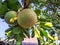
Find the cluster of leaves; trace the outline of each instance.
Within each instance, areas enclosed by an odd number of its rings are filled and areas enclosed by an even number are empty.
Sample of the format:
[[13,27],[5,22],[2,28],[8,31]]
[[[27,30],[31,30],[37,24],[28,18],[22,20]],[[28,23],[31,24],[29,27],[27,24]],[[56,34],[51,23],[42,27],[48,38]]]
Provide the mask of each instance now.
[[[44,30],[50,30],[49,32],[50,32],[50,34],[52,34],[52,35],[55,34],[56,29],[58,31],[59,28],[60,28],[60,16],[59,15],[60,15],[60,13],[58,14],[59,11],[60,9],[59,9],[59,5],[60,5],[59,1],[60,2],[59,0],[43,0],[41,1],[41,0],[36,0],[34,1],[35,0],[31,1],[32,4],[32,8],[34,8],[36,13],[36,12],[39,18],[39,15],[40,15],[40,20],[39,21],[40,21],[40,26],[41,26],[41,23],[44,24],[45,22],[52,22],[53,23],[53,26],[55,29],[54,29],[55,31],[53,31],[53,29],[50,28],[50,29],[45,28],[46,26],[44,27],[44,25],[42,25],[42,28],[44,28]],[[41,14],[41,10],[44,10],[42,11],[42,14]],[[43,17],[43,20],[41,19]],[[43,16],[41,17],[41,15]],[[50,31],[52,31],[51,33]],[[58,2],[58,3],[57,2]],[[59,3],[59,4],[58,4]],[[43,22],[43,23],[42,23]],[[52,45],[53,45],[53,44]]]
[[[39,11],[39,10],[35,10],[36,14],[37,14],[38,18],[38,24],[39,22],[38,30],[39,30],[41,34],[39,35],[42,37],[39,39],[42,40],[41,38],[45,39],[43,38],[45,36],[47,38],[46,42],[43,41],[44,44],[45,45],[49,44],[47,45],[51,44],[49,45],[56,45],[53,43],[56,39],[55,40],[55,36],[53,36],[55,34],[55,31],[53,31],[53,26],[54,28],[52,21],[53,21],[51,17],[50,18],[47,12],[48,11],[42,10],[41,9],[40,12],[41,13],[36,13],[38,12],[39,12]],[[54,40],[50,42],[49,40],[51,40],[49,39]],[[46,32],[47,30],[49,33],[49,34]],[[46,43],[47,41],[49,43],[46,44]],[[53,35],[51,36],[49,35]],[[39,15],[38,16],[38,14],[39,14]],[[52,32],[51,33],[51,31],[52,31]]]
[[[40,10],[40,11],[38,14],[37,11],[38,10],[34,10],[36,13],[38,18],[38,22],[36,23],[34,27],[31,27],[32,31],[31,33],[33,33],[31,35],[32,39],[35,35],[37,37],[39,44],[40,45],[42,42],[44,45],[53,43],[53,41],[57,40],[55,38],[55,35],[54,37],[47,33],[46,30],[48,30],[48,31],[52,30],[53,25],[51,21],[53,20],[46,15],[44,14],[46,14],[45,11]],[[5,33],[9,40],[10,39],[15,38],[17,42],[21,42],[19,43],[20,45],[22,41],[26,36],[29,37],[30,37],[30,32],[29,34],[30,29],[28,28],[29,29],[24,29],[17,24],[17,25],[11,27],[5,31],[7,33]],[[45,37],[48,39],[46,40],[48,43],[45,42],[44,37]],[[40,15],[38,15],[39,13],[40,13]],[[49,42],[49,40],[50,40],[50,41]],[[46,43],[47,44],[45,44],[45,43]]]
[[5,31],[5,35],[6,35],[8,39],[16,39],[17,42],[15,43],[19,42],[19,45],[20,45],[22,40],[23,40],[25,36],[23,35],[24,31],[23,29],[16,25],[17,26],[11,27]]
[[11,10],[18,11],[18,10],[20,7],[20,2],[19,4],[18,0],[3,0],[5,1],[0,0],[0,17],[3,18],[6,12],[11,11]]
[[35,7],[36,11],[38,8],[38,12],[37,10],[38,14],[41,8],[42,9],[46,11],[45,13],[51,18],[52,18],[52,21],[54,25],[55,28],[56,26],[56,30],[59,29],[60,25],[59,27],[60,23],[60,15],[59,10],[60,12],[60,6],[59,8],[60,4],[60,2],[59,4],[60,0],[34,0],[36,1],[32,0],[34,1],[31,0],[31,4],[32,3],[35,5],[31,7]]

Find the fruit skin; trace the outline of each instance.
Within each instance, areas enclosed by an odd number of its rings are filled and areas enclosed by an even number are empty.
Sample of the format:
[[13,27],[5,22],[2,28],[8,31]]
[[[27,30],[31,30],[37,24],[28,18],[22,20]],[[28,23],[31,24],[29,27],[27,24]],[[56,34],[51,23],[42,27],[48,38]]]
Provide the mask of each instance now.
[[16,23],[11,23],[10,20],[12,18],[13,18],[17,17],[17,13],[14,11],[10,11],[8,12],[7,12],[4,18],[5,18],[5,20],[8,24],[14,24]]
[[33,10],[29,9],[26,9],[22,10],[22,11],[18,13],[17,20],[18,23],[21,27],[26,28],[32,27],[37,21],[37,15],[36,14]]

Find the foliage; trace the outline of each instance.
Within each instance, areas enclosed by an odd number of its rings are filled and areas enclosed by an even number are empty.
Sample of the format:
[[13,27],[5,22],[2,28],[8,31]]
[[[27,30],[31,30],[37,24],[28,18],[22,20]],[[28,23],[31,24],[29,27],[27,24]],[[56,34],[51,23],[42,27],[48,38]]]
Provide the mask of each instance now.
[[[38,18],[38,20],[37,23],[32,27],[31,28],[24,29],[20,26],[17,24],[13,26],[13,25],[11,26],[10,24],[9,25],[10,25],[10,28],[5,31],[5,33],[8,38],[8,39],[15,38],[17,42],[16,43],[17,43],[17,45],[20,45],[22,41],[27,36],[27,37],[30,37],[30,33],[29,33],[30,29],[32,29],[32,32],[31,32],[32,34],[31,34],[31,37],[33,37],[36,36],[38,40],[38,43],[39,43],[38,45],[44,44],[44,45],[58,45],[56,43],[53,42],[58,39],[55,39],[55,35],[54,35],[56,30],[60,29],[60,14],[59,15],[60,7],[59,6],[60,5],[60,0],[31,0],[31,3],[30,3],[29,8],[30,8],[35,11],[35,13],[37,14],[37,18]],[[1,10],[0,11],[2,14],[0,14],[1,15],[3,14],[3,15],[5,15],[5,14],[7,11],[13,10],[16,11],[18,15],[18,9],[22,7],[19,6],[22,2],[19,4],[18,0],[15,0],[13,1],[13,0],[5,0],[5,2],[0,1],[0,8]],[[7,8],[5,8],[5,6],[4,6],[6,4],[6,6]],[[44,40],[44,37],[46,38],[46,40]],[[2,16],[2,17],[0,16],[1,18],[5,16]],[[1,7],[3,8],[1,9]],[[53,28],[55,28],[54,30]],[[23,10],[23,9],[20,9]],[[45,31],[48,31],[48,32]],[[5,3],[3,4],[3,3]],[[55,29],[57,29],[55,30]],[[48,32],[50,32],[48,33]],[[52,33],[52,32],[54,32]],[[22,5],[23,6],[23,5]],[[16,19],[17,20],[17,19]],[[13,20],[14,21],[14,20]],[[20,43],[19,42],[20,42]],[[18,44],[19,43],[19,44]]]

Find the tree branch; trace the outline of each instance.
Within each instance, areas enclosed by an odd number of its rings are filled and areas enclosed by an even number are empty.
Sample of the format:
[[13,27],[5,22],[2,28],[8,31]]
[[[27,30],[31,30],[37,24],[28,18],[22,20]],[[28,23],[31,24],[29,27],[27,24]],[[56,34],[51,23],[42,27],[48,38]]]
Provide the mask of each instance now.
[[29,8],[30,2],[30,0],[22,0],[22,1],[24,5],[24,9],[27,8]]

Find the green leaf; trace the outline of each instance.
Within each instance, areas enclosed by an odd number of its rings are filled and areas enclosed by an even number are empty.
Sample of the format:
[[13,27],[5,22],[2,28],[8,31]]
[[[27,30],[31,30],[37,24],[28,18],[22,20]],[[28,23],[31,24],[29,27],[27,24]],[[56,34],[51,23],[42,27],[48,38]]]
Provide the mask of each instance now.
[[16,41],[16,45],[20,45],[20,41]]
[[53,40],[55,39],[51,36],[51,35],[46,32],[45,32],[43,28],[40,28],[40,30],[45,37],[50,39]]
[[44,19],[48,18],[44,15],[41,15],[39,16],[43,19]]
[[17,38],[16,41],[17,39],[17,44],[16,45],[18,44],[19,45],[21,44],[23,39],[24,39],[25,36],[21,33],[18,35],[17,34]]
[[10,32],[5,32],[5,35],[9,37],[11,32],[13,31],[8,31]]
[[14,27],[13,30],[14,35],[15,34],[19,34],[21,29],[19,28],[21,27]]
[[0,15],[4,15],[8,10],[7,6],[4,2],[3,4],[0,4]]
[[37,15],[40,15],[41,11],[38,9],[35,10],[35,11]]
[[27,35],[30,39],[30,36],[29,29],[25,29],[24,28],[23,33],[26,34],[26,37]]
[[[14,35],[12,31],[11,32],[9,31],[9,32],[5,32],[6,36],[10,39],[14,37]],[[10,32],[10,33],[9,33]]]
[[8,28],[5,32],[5,35],[9,38],[13,38],[14,36],[14,34],[12,30],[13,30],[13,27],[10,27],[12,28]]
[[38,29],[35,29],[34,33],[35,31],[35,36],[38,38],[40,38],[40,31]]
[[40,28],[41,33],[45,36],[48,37],[47,31],[46,33],[43,28]]
[[58,29],[60,29],[60,24],[55,24],[54,26]]
[[46,23],[44,22],[45,23],[41,23],[41,27],[45,30],[51,30],[52,28],[48,26],[43,25]]
[[32,29],[32,37],[36,36],[35,35],[34,31]]
[[2,3],[2,0],[0,0],[0,3]]
[[38,39],[38,45],[41,45],[41,40]]
[[18,10],[20,7],[20,2],[19,4],[18,0],[6,0],[8,8],[11,10],[13,10],[18,11]]
[[12,26],[11,28],[9,28],[4,32],[8,32],[12,30]]

